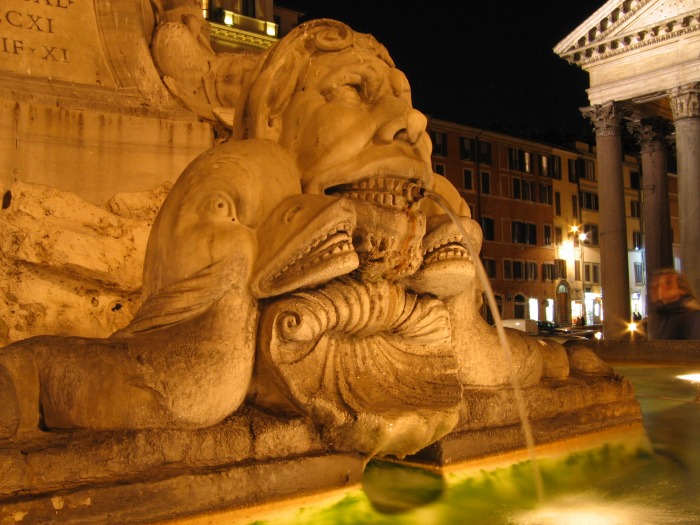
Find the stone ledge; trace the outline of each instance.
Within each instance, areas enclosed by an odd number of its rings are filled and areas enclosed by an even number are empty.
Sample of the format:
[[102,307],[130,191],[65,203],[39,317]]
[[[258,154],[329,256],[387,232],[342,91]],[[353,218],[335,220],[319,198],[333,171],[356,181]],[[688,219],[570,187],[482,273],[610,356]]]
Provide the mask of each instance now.
[[[536,445],[550,443],[614,427],[640,425],[642,421],[641,409],[634,396],[634,390],[628,381],[619,377],[576,376],[564,381],[550,381],[522,390]],[[483,389],[465,393],[461,420],[457,430],[415,455],[410,459],[441,466],[526,448],[525,438],[517,411],[512,390],[487,390]]]
[[171,476],[173,470],[208,468],[244,462],[264,462],[310,455],[319,455],[327,453],[313,425],[301,419],[279,420],[250,409],[245,410],[214,427],[193,430],[171,429],[158,429],[115,431],[56,431],[37,434],[20,441],[13,441],[0,446],[0,470],[4,474],[0,479],[0,501],[8,497],[39,494],[57,490],[70,490],[89,484],[127,482],[148,477]]
[[328,454],[260,463],[231,465],[189,470],[161,479],[145,479],[127,483],[112,483],[102,486],[89,486],[70,491],[60,491],[6,501],[0,500],[0,523],[7,525],[14,523],[30,524],[57,523],[111,525],[109,524],[168,522],[189,516],[212,513],[220,510],[253,505],[304,495],[322,492],[359,483],[364,467],[364,461],[357,456],[334,454]]

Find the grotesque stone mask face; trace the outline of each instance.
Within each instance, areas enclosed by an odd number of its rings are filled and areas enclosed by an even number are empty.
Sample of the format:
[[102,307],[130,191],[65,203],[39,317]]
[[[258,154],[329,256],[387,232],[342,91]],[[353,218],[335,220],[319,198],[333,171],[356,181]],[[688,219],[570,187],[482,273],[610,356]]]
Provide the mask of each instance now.
[[385,49],[370,36],[354,32],[342,23],[328,20],[316,20],[297,28],[266,55],[244,89],[241,104],[237,110],[238,136],[274,140],[286,149],[298,167],[303,193],[337,195],[351,198],[358,218],[352,244],[360,258],[360,271],[370,280],[389,278],[395,280],[416,272],[421,260],[421,239],[425,232],[425,217],[413,208],[420,198],[421,188],[431,187],[430,141],[425,131],[427,119],[411,107],[410,90],[404,74],[395,68]]
[[[427,185],[430,179],[429,157],[431,144],[425,132],[426,118],[411,107],[409,84],[403,73],[363,49],[349,48],[337,53],[320,55],[311,60],[305,73],[281,118],[280,143],[296,158],[305,192],[320,193],[342,185],[356,186],[360,180],[390,178]],[[397,195],[393,186],[383,194]],[[390,204],[405,204],[394,199]],[[387,198],[378,204],[387,204]]]

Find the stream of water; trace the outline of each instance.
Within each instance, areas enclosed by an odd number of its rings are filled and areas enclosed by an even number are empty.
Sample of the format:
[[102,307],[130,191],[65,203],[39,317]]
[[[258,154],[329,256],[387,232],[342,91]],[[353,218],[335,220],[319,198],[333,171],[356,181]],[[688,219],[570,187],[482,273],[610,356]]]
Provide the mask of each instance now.
[[467,250],[473,263],[476,268],[477,276],[484,289],[489,307],[495,322],[499,340],[509,371],[516,404],[522,427],[533,472],[533,480],[539,501],[543,502],[545,498],[542,478],[536,457],[534,437],[528,415],[523,393],[518,381],[510,347],[495,298],[486,273],[477,250],[472,244],[456,213],[449,204],[439,195],[431,191],[425,191],[424,196],[434,201],[447,213],[462,235],[461,243]]

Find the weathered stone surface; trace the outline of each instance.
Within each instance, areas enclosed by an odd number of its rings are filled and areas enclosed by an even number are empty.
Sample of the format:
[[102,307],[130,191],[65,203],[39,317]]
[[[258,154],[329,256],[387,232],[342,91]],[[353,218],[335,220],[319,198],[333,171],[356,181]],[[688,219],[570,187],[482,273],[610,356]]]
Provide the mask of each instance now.
[[0,212],[0,289],[3,297],[0,303],[0,345],[41,334],[76,335],[92,337],[105,337],[128,323],[139,307],[144,254],[154,216],[151,210],[159,208],[165,196],[163,190],[131,196],[122,195],[121,200],[139,201],[144,209],[136,218],[126,218],[86,202],[74,194],[46,186],[19,182],[3,189],[4,205]]
[[0,523],[46,523],[139,523],[242,505],[252,505],[276,499],[323,491],[359,482],[364,463],[360,456],[329,454],[312,425],[300,419],[282,420],[254,412],[245,412],[215,427],[192,431],[162,430],[55,433],[40,434],[22,444],[6,444],[0,447],[0,467],[5,474],[0,482]]
[[[557,441],[616,426],[641,425],[641,413],[631,384],[622,377],[596,377],[588,375],[577,375],[564,380],[549,380],[522,390],[527,410],[527,415],[536,445]],[[454,432],[419,453],[417,459],[444,465],[526,447],[521,415],[517,412],[513,389],[473,389],[465,392],[462,405],[460,421]]]

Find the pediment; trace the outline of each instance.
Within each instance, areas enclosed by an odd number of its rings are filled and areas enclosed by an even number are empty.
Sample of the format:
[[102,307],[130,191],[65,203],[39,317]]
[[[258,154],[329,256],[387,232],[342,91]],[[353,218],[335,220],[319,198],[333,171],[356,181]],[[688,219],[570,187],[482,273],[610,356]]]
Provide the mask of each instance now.
[[609,0],[575,30],[559,43],[554,49],[559,56],[582,67],[592,63],[671,39],[680,38],[692,32],[700,32],[700,0]]

